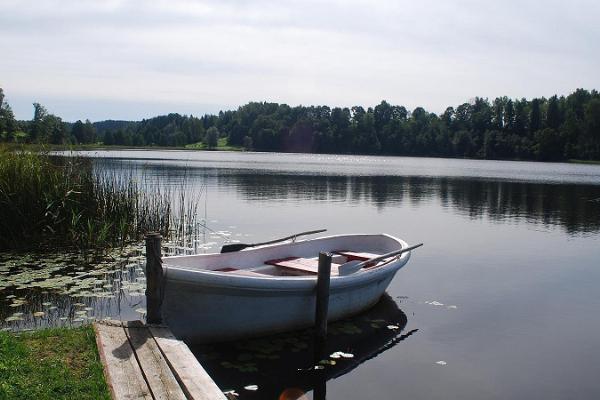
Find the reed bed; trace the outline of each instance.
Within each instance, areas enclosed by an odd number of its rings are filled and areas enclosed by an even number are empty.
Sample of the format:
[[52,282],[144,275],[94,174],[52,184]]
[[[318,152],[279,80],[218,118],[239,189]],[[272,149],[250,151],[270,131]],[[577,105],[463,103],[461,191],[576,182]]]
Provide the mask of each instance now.
[[[159,232],[168,239],[172,233],[179,233],[196,223],[196,201],[187,197],[184,188],[177,190],[161,188],[159,184],[152,190],[147,190],[146,183],[137,181],[132,175],[114,174],[94,170],[91,160],[71,157],[54,157],[45,152],[15,151],[0,147],[0,250],[32,248],[50,248],[73,247],[84,251],[119,246],[138,240],[147,232]],[[177,210],[173,209],[174,200]]]

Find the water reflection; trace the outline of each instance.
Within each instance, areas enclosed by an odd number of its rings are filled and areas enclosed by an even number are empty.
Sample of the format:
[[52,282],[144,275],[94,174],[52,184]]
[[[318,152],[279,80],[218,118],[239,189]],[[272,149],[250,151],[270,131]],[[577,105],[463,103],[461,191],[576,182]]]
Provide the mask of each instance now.
[[400,343],[417,331],[403,332],[408,321],[406,316],[391,297],[384,295],[379,303],[368,311],[355,317],[330,324],[327,341],[319,352],[324,355],[321,360],[314,360],[315,351],[312,340],[312,332],[308,330],[237,342],[209,345],[190,345],[192,350],[219,386],[226,390],[233,390],[242,399],[298,399],[312,391],[312,399],[325,399],[326,381],[338,378],[350,372],[362,364]]
[[299,201],[303,200],[341,202],[352,204],[368,203],[380,208],[409,206],[414,207],[431,202],[438,202],[442,207],[472,218],[488,218],[492,221],[517,220],[563,227],[568,233],[585,233],[598,232],[600,228],[600,186],[569,184],[564,185],[454,178],[434,178],[391,176],[318,176],[267,174],[230,173],[216,175],[217,185],[233,187],[249,201]]
[[[216,189],[228,200],[232,199],[231,192],[241,195],[244,200],[252,202],[284,202],[291,204],[307,201],[329,203],[343,203],[351,206],[372,205],[380,209],[409,206],[417,207],[434,202],[443,209],[472,218],[488,218],[491,222],[512,221],[562,227],[569,234],[600,232],[600,186],[574,181],[559,184],[551,180],[526,182],[518,180],[512,175],[508,178],[489,179],[482,175],[486,171],[472,170],[473,177],[443,176],[439,170],[440,176],[403,175],[401,170],[395,175],[375,175],[348,167],[347,176],[338,165],[335,174],[327,174],[328,169],[318,172],[304,170],[305,165],[298,165],[298,172],[243,168],[218,168],[208,165],[189,165],[183,162],[150,160],[136,161],[117,159],[95,159],[96,163],[101,169],[114,172],[133,171],[146,181],[159,181],[164,184]],[[545,169],[552,169],[553,164],[544,164]]]

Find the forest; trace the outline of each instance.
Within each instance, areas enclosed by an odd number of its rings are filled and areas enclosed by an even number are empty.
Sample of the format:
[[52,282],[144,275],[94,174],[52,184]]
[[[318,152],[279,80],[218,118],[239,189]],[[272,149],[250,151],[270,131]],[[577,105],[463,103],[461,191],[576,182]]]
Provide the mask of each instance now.
[[597,90],[578,89],[566,96],[555,95],[549,98],[517,99],[498,97],[493,100],[477,97],[455,107],[450,106],[439,115],[418,107],[412,110],[383,101],[374,107],[355,106],[348,108],[321,106],[294,106],[265,102],[249,102],[236,110],[222,111],[217,115],[189,116],[175,113],[137,121],[64,122],[61,118],[50,113],[39,103],[33,103],[33,118],[27,121],[15,120],[12,110],[0,87],[0,140],[7,142],[30,143],[181,147],[201,142],[207,149],[215,149],[221,141],[244,150],[290,152],[447,157],[468,158],[554,161],[571,160],[600,160],[600,95]]

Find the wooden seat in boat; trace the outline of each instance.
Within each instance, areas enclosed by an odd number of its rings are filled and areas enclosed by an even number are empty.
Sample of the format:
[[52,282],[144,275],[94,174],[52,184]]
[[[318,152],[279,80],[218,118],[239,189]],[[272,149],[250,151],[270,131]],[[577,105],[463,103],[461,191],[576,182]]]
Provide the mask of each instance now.
[[347,261],[363,261],[374,258],[380,256],[380,254],[371,253],[365,252],[356,252],[345,250],[337,250],[332,252],[335,254],[341,255],[347,258]]
[[[265,264],[271,265],[282,268],[298,272],[302,275],[309,274],[314,275],[318,274],[318,258],[310,258],[290,257],[286,257],[288,258],[269,260],[265,261]],[[331,276],[339,275],[338,268],[340,264],[332,263],[331,268]]]

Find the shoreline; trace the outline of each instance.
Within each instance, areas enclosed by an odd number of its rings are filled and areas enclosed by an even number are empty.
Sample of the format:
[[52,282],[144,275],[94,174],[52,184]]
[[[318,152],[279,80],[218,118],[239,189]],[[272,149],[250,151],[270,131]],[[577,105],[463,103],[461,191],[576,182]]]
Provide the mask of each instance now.
[[53,151],[87,151],[102,150],[106,151],[121,150],[142,151],[140,150],[169,151],[191,151],[237,153],[285,154],[302,155],[352,156],[361,157],[378,157],[385,158],[389,157],[398,158],[433,159],[467,160],[480,161],[530,162],[534,163],[569,164],[579,164],[600,165],[600,160],[590,160],[570,159],[549,161],[547,160],[522,159],[479,158],[468,158],[428,155],[419,156],[415,155],[379,154],[330,153],[298,152],[269,151],[234,149],[227,147],[218,147],[214,149],[194,148],[189,145],[185,146],[132,146],[110,145],[60,145],[26,144],[8,144],[12,147],[22,147],[26,148],[31,147],[38,149],[43,149]]

